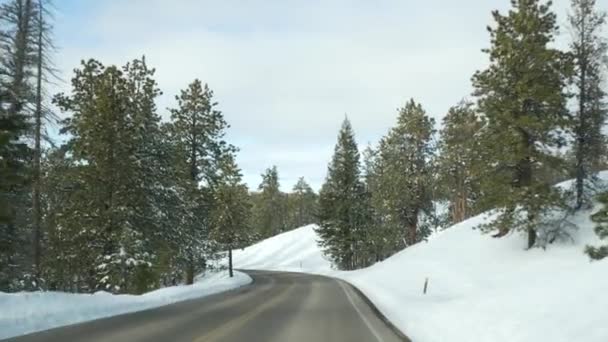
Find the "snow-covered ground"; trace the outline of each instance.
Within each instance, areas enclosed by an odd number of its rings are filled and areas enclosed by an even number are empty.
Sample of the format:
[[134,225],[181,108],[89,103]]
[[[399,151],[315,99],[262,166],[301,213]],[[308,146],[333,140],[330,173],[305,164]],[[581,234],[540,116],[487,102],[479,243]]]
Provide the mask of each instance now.
[[226,272],[212,274],[199,278],[195,284],[190,286],[179,286],[164,288],[141,295],[114,295],[104,292],[93,294],[76,294],[56,292],[39,292],[8,294],[0,292],[0,339],[6,338],[66,325],[157,307],[185,300],[203,297],[245,285],[251,282],[251,278],[244,273],[236,272],[234,278],[229,278]]
[[[608,261],[591,262],[583,252],[584,245],[601,243],[593,232],[588,210],[571,219],[580,227],[572,243],[552,245],[546,250],[539,249],[525,250],[526,241],[522,235],[514,234],[498,240],[471,229],[486,220],[483,215],[468,220],[433,236],[430,240],[407,249],[384,261],[366,269],[349,272],[334,271],[318,247],[314,226],[308,226],[273,237],[235,253],[235,268],[246,269],[284,270],[330,275],[344,279],[360,288],[390,320],[415,342],[459,342],[463,341],[504,342],[568,342],[573,341],[608,342]],[[428,294],[421,294],[426,277],[430,280]]]

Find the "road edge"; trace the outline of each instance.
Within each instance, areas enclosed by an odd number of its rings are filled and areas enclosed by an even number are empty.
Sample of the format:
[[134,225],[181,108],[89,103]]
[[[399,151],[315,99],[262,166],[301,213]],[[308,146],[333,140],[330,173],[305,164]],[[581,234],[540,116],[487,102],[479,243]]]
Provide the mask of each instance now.
[[340,281],[351,287],[363,300],[372,310],[377,317],[394,333],[404,342],[412,342],[412,340],[407,336],[394,324],[382,313],[373,301],[362,291],[356,286],[348,281],[338,278],[334,278]]

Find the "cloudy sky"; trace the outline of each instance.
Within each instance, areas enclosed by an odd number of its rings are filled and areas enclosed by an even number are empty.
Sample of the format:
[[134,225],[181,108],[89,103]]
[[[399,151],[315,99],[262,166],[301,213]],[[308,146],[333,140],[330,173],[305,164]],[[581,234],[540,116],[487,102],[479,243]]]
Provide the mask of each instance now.
[[[377,141],[394,123],[397,109],[411,97],[421,102],[431,116],[440,121],[447,109],[471,93],[470,78],[474,71],[487,65],[487,59],[479,50],[488,46],[489,38],[485,27],[491,23],[491,9],[508,9],[510,0],[377,0],[215,0],[55,0],[57,11],[55,35],[59,49],[56,61],[66,82],[81,59],[93,57],[107,64],[123,64],[127,61],[145,55],[149,63],[157,69],[157,79],[164,93],[158,104],[164,116],[167,108],[174,105],[173,96],[195,78],[200,78],[214,90],[221,109],[231,126],[227,139],[241,149],[238,159],[249,187],[256,188],[264,168],[277,164],[284,190],[289,190],[300,176],[304,176],[315,188],[319,188],[324,178],[340,124],[346,114],[352,120],[360,147]],[[565,24],[568,0],[557,0],[555,6],[561,25]],[[608,9],[608,0],[598,0],[600,7]]]

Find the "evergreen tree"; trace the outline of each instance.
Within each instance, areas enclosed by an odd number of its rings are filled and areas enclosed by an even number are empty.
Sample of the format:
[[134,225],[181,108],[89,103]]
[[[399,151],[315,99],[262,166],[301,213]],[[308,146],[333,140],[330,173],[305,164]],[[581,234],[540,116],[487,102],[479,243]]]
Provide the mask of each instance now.
[[363,152],[363,163],[362,167],[365,190],[365,207],[367,208],[368,222],[370,228],[367,235],[365,250],[370,264],[383,260],[392,255],[395,251],[396,242],[403,240],[401,236],[389,226],[384,223],[384,218],[381,210],[377,210],[379,206],[374,206],[374,200],[379,200],[380,186],[380,182],[382,174],[382,170],[379,164],[379,151],[369,144]]
[[[43,215],[45,219],[45,224],[48,228],[45,235],[46,241],[45,257],[42,264],[43,274],[49,290],[60,291],[77,292],[86,286],[79,283],[81,278],[79,272],[87,269],[86,262],[91,261],[81,248],[89,243],[85,234],[79,234],[78,221],[82,216],[75,210],[83,199],[84,191],[77,191],[85,186],[79,176],[79,168],[69,154],[67,145],[59,148],[50,150],[45,159],[42,160],[41,185],[42,200],[45,204]],[[74,224],[66,225],[74,220]]]
[[233,152],[233,148],[226,143],[224,139],[225,131],[228,127],[221,112],[216,109],[217,104],[213,99],[213,91],[206,85],[202,85],[201,81],[197,79],[177,96],[178,108],[171,110],[171,132],[177,148],[177,155],[180,161],[176,164],[185,168],[180,173],[185,183],[186,197],[190,207],[188,215],[184,217],[183,227],[188,232],[184,236],[183,254],[182,258],[185,267],[186,283],[193,284],[195,272],[206,268],[206,257],[210,252],[205,246],[210,233],[209,218],[213,204],[213,191],[219,180],[222,160]]
[[[592,216],[592,220],[597,224],[595,231],[601,239],[608,239],[608,193],[605,192],[598,196],[598,200],[603,206],[603,208]],[[589,246],[586,248],[586,252],[593,260],[599,260],[608,257],[608,245],[597,247]]]
[[31,265],[31,258],[24,252],[28,249],[17,246],[29,246],[27,237],[30,221],[30,205],[29,191],[31,150],[25,141],[31,127],[30,112],[27,105],[32,101],[33,90],[31,78],[35,61],[34,44],[36,9],[32,0],[11,0],[0,5],[0,205],[0,276],[0,290],[16,290],[23,287],[17,284],[27,275]]
[[64,210],[69,210],[69,214],[60,216],[59,226],[86,240],[87,255],[77,254],[86,262],[84,270],[79,270],[81,275],[87,275],[85,289],[103,289],[115,292],[144,292],[154,285],[147,277],[156,258],[153,247],[156,235],[160,229],[156,210],[155,189],[159,179],[153,150],[158,138],[159,117],[155,112],[154,99],[160,94],[153,79],[154,70],[148,68],[143,59],[130,63],[121,70],[115,66],[105,67],[94,59],[84,63],[82,70],[77,70],[72,82],[72,94],[68,96],[61,94],[56,97],[56,102],[60,109],[74,115],[66,120],[64,131],[71,135],[67,146],[76,166],[73,181],[77,187],[69,195],[77,200],[71,202]]
[[262,175],[262,181],[258,187],[259,193],[256,200],[255,217],[255,221],[256,231],[260,233],[262,237],[270,237],[285,231],[286,229],[286,201],[287,203],[286,195],[281,192],[277,167],[273,166],[265,171]]
[[368,227],[365,213],[362,209],[365,193],[363,184],[360,178],[360,157],[351,124],[345,118],[340,131],[332,160],[329,164],[327,178],[320,191],[319,204],[319,216],[320,224],[316,231],[320,238],[319,242],[325,253],[339,269],[351,270],[358,267],[357,246]]
[[462,221],[479,212],[474,204],[480,196],[479,181],[480,175],[476,174],[477,166],[483,163],[478,152],[481,148],[480,133],[483,123],[478,116],[472,104],[468,102],[461,102],[460,104],[450,109],[444,118],[439,147],[440,152],[437,162],[437,169],[439,176],[440,192],[449,200],[450,223],[454,224]]
[[587,190],[596,180],[596,174],[601,160],[601,156],[606,154],[605,139],[602,133],[602,128],[605,124],[607,111],[605,93],[602,86],[608,47],[606,40],[602,35],[602,29],[606,22],[606,12],[596,10],[596,0],[572,0],[572,14],[568,17],[573,37],[569,50],[574,58],[574,84],[577,103],[577,109],[574,115],[573,129],[575,136],[575,176],[576,208],[579,209],[590,200],[590,195]]
[[551,148],[561,146],[562,140],[559,131],[567,125],[565,105],[564,84],[570,70],[568,57],[549,46],[557,32],[556,17],[551,10],[551,3],[538,0],[512,0],[512,8],[505,16],[494,10],[493,15],[497,27],[488,28],[491,36],[491,49],[485,50],[490,56],[490,67],[473,75],[473,82],[480,110],[487,120],[483,143],[487,150],[483,155],[486,161],[484,191],[493,193],[490,197],[499,211],[498,217],[487,229],[499,228],[496,237],[505,235],[512,230],[522,230],[528,233],[528,247],[534,246],[537,238],[537,228],[547,222],[545,213],[552,208],[563,208],[563,201],[559,190],[538,177],[538,169],[557,167],[560,161],[549,152]]
[[[434,120],[428,117],[422,106],[411,99],[400,111],[397,124],[380,143],[377,159],[377,189],[372,194],[372,202],[376,211],[382,219],[381,224],[387,226],[394,233],[390,236],[396,236],[393,253],[406,246],[410,246],[424,240],[430,232],[429,220],[422,219],[434,217],[432,199],[432,171],[430,161],[433,156],[434,150],[431,140],[434,133]],[[405,242],[404,246],[399,242]]]
[[313,190],[303,177],[300,177],[294,186],[292,192],[288,197],[290,205],[291,228],[296,228],[311,224],[316,223],[317,201],[318,200],[317,196]]
[[241,246],[248,241],[248,225],[251,213],[251,205],[247,187],[242,181],[242,175],[232,156],[225,159],[222,164],[221,173],[221,179],[218,185],[214,191],[214,207],[212,211],[212,227],[213,225],[212,237],[228,250],[229,270],[229,275],[233,278],[233,269],[232,252],[235,247]]

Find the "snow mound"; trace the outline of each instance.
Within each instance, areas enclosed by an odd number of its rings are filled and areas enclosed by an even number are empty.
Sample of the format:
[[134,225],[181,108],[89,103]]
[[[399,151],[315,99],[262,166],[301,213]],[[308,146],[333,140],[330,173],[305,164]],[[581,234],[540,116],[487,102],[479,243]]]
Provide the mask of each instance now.
[[314,272],[325,271],[329,272],[331,269],[331,264],[323,255],[317,244],[318,237],[314,230],[315,225],[308,225],[267,239],[242,250],[237,250],[233,252],[234,267],[240,269],[274,270],[281,271],[305,271]]
[[[547,250],[539,249],[525,250],[526,242],[523,234],[514,233],[498,240],[472,229],[488,219],[487,214],[474,217],[433,236],[430,240],[408,248],[388,259],[365,269],[349,272],[334,271],[316,243],[318,239],[313,226],[308,226],[270,238],[235,254],[235,267],[245,269],[297,271],[328,275],[344,279],[361,289],[391,321],[415,342],[465,341],[470,342],[568,342],[573,341],[608,342],[608,261],[591,262],[583,251],[585,244],[601,244],[593,232],[594,225],[589,217],[599,206],[591,210],[579,213],[570,219],[580,228],[574,233],[572,242],[550,245]],[[422,290],[427,277],[429,281],[428,293],[423,295]]]
[[250,283],[252,278],[242,272],[235,272],[235,277],[230,278],[224,273],[211,274],[200,278],[194,285],[169,287],[150,292],[142,295],[113,295],[103,291],[92,294],[77,294],[58,292],[25,292],[12,294],[0,293],[0,339],[12,337],[53,328],[116,315],[139,311],[187,300],[206,296],[232,289]]

